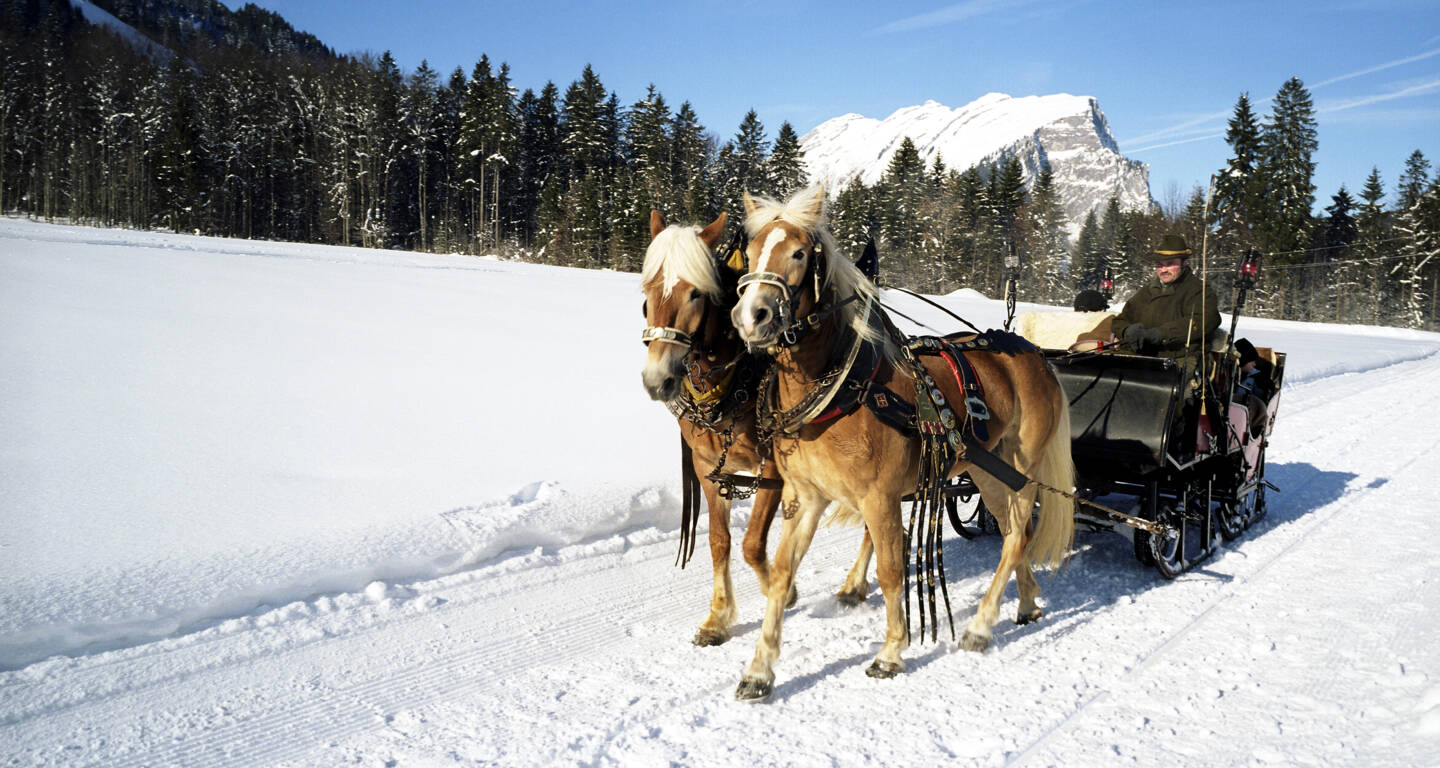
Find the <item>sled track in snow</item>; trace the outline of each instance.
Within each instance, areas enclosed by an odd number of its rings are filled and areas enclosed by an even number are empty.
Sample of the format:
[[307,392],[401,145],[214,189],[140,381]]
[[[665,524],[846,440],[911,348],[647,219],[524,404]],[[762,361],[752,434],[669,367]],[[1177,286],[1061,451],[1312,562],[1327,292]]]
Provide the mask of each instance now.
[[[256,715],[213,727],[196,737],[112,764],[117,766],[147,766],[159,763],[200,767],[213,765],[264,765],[300,757],[319,744],[337,741],[384,723],[386,716],[462,694],[481,691],[501,684],[512,671],[575,659],[599,638],[614,633],[616,620],[607,610],[644,587],[624,577],[625,569],[613,569],[623,577],[597,590],[573,589],[573,602],[582,607],[553,606],[553,611],[543,610],[538,622],[526,616],[497,620],[485,609],[489,597],[452,601],[453,608],[445,613],[450,649],[434,658],[411,662],[398,669],[381,663],[379,673],[344,687],[318,691],[311,699],[269,709]],[[640,601],[644,614],[626,617],[627,623],[650,620],[679,609],[682,602],[695,599],[678,591],[658,596],[661,599]],[[323,643],[332,646],[343,645],[348,639],[363,645],[370,632]],[[543,613],[565,616],[566,621],[551,624],[543,620]],[[537,593],[555,594],[551,583],[532,590]],[[393,625],[376,629],[403,634],[404,627]],[[423,616],[406,619],[406,623],[436,618]],[[593,579],[593,574],[581,573],[576,579]],[[297,649],[298,654],[321,649]]]
[[[1095,706],[1103,703],[1151,666],[1228,602],[1242,593],[1241,587],[1263,578],[1271,567],[1347,511],[1356,503],[1379,491],[1384,485],[1371,484],[1348,491],[1330,504],[1328,513],[1308,524],[1276,552],[1244,573],[1239,574],[1194,617],[1137,657],[1137,661],[1117,680],[1086,699],[1075,709],[1008,760],[1006,765],[1024,765],[1054,739],[1076,727]],[[1389,402],[1375,390],[1402,382],[1392,377],[1378,387],[1356,386],[1339,395],[1308,405],[1294,413],[1302,413],[1362,396],[1373,396],[1376,402]],[[1415,453],[1402,465],[1393,468],[1394,474],[1401,475],[1426,458],[1436,463],[1435,455],[1440,452],[1440,438]],[[1343,456],[1355,447],[1385,432],[1378,430],[1368,435],[1351,436],[1330,453]],[[1415,361],[1408,361],[1376,370],[1386,370],[1397,366],[1440,362],[1440,353]],[[1411,408],[1415,412],[1433,412],[1440,395],[1432,395],[1422,408]],[[1396,413],[1385,426],[1409,420],[1410,414]],[[1342,627],[1331,627],[1335,634],[1341,633]]]
[[[668,542],[643,561],[594,570],[581,569],[518,591],[534,593],[530,600],[477,580],[436,592],[447,599],[442,610],[410,616],[277,651],[227,661],[206,669],[171,675],[94,700],[56,706],[26,718],[29,726],[50,719],[58,725],[102,718],[109,708],[142,708],[147,692],[188,677],[222,691],[246,684],[246,669],[253,663],[282,662],[281,667],[314,662],[325,672],[342,665],[374,672],[346,684],[306,692],[278,691],[277,701],[169,741],[158,741],[139,754],[108,756],[106,766],[184,765],[197,767],[265,765],[297,760],[316,749],[385,725],[389,715],[505,686],[507,679],[529,669],[561,664],[606,646],[629,626],[663,620],[674,627],[675,643],[685,643],[709,604],[709,563],[700,562],[661,591],[654,588],[655,571],[670,555]],[[397,664],[377,645],[406,635],[407,627],[444,622],[444,646],[431,655]],[[751,571],[742,563],[732,567],[738,598],[753,601],[760,593]],[[823,548],[838,557],[855,543],[850,537],[832,537]],[[530,611],[499,616],[493,606],[534,605]],[[150,665],[169,654],[163,651],[144,654]],[[506,581],[524,580],[526,572],[504,573]],[[715,697],[715,690],[695,690],[694,697]],[[204,653],[205,647],[185,647],[176,652]],[[221,638],[204,645],[223,643],[232,638]]]

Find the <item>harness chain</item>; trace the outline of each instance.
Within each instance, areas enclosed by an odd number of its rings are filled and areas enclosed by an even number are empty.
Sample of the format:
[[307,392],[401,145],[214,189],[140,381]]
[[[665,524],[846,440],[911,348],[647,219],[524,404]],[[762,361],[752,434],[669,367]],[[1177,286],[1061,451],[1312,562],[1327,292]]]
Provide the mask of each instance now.
[[916,422],[920,443],[920,464],[917,485],[911,509],[911,525],[907,537],[907,553],[913,546],[916,586],[916,607],[919,618],[921,640],[925,636],[926,608],[929,612],[931,642],[938,637],[938,617],[935,597],[938,565],[938,578],[953,642],[955,634],[953,620],[944,573],[942,524],[939,517],[943,506],[943,490],[949,469],[964,452],[958,440],[947,439],[947,433],[953,433],[954,417],[946,406],[943,393],[906,344],[902,347],[904,359],[910,370],[916,393]]

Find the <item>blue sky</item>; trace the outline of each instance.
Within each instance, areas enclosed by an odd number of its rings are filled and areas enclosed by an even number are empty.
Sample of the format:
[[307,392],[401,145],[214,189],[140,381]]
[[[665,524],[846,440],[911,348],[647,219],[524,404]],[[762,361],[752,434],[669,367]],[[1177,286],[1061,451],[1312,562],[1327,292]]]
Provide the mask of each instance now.
[[458,66],[468,75],[481,54],[510,64],[516,87],[538,89],[551,80],[563,91],[588,64],[625,105],[632,104],[653,82],[673,108],[688,99],[707,128],[722,139],[733,135],[746,111],[754,108],[772,137],[784,120],[802,134],[830,117],[852,112],[881,119],[897,109],[932,99],[956,108],[994,90],[1015,95],[1066,93],[1095,96],[1125,154],[1150,165],[1152,195],[1163,204],[1205,182],[1229,157],[1223,131],[1240,92],[1248,92],[1259,117],[1269,116],[1271,98],[1288,77],[1299,76],[1310,90],[1318,112],[1317,207],[1324,207],[1342,183],[1356,194],[1373,166],[1380,168],[1390,201],[1405,159],[1415,148],[1440,167],[1440,3],[1433,0],[1337,0],[1182,3],[1081,0],[983,0],[879,3],[812,0],[628,0],[617,2],[513,0],[255,0],[341,53],[389,50],[407,73],[425,60],[445,78]]

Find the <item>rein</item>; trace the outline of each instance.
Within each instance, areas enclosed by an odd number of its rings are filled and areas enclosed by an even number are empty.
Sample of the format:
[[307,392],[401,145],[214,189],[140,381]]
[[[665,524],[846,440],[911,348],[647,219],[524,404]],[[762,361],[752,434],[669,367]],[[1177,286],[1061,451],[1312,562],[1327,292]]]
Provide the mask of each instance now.
[[926,303],[941,310],[951,317],[967,326],[977,333],[982,333],[980,329],[970,322],[944,306],[914,291],[896,286],[887,286],[893,289],[917,298]]

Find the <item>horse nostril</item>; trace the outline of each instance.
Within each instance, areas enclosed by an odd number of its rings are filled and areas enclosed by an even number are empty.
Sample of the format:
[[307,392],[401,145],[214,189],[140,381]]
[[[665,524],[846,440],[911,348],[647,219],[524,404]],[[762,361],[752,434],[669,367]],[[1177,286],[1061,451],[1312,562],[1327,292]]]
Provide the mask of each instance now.
[[753,320],[755,325],[758,326],[766,324],[770,318],[770,312],[767,308],[761,307],[755,309],[753,313]]

